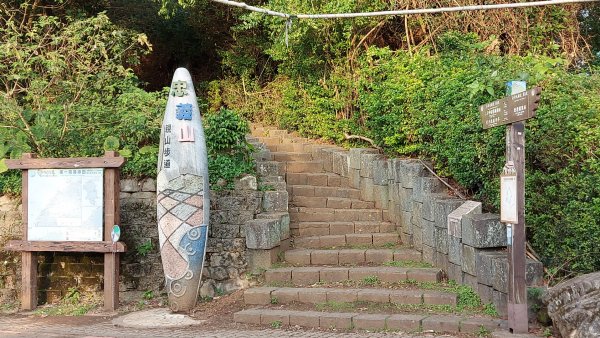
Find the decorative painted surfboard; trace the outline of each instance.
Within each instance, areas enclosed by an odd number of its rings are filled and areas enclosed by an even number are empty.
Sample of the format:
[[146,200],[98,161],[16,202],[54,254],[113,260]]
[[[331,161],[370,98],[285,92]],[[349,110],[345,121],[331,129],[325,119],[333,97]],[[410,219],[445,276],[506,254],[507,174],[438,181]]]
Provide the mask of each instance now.
[[191,76],[186,68],[178,68],[174,74],[161,130],[157,180],[157,215],[161,257],[171,311],[176,312],[188,311],[194,308],[198,294],[206,250],[210,207],[207,153],[204,132]]

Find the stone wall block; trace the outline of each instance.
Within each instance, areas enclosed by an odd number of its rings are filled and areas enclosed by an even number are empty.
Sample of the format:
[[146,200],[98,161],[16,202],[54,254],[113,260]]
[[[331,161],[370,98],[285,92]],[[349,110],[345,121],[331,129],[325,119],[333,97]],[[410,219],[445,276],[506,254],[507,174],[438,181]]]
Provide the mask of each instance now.
[[425,220],[423,220],[422,223],[422,236],[423,244],[432,247],[436,247],[435,234],[435,227],[433,222]]
[[373,163],[378,160],[384,160],[384,156],[379,154],[367,153],[362,153],[360,157],[360,173],[361,177],[371,178],[372,180],[373,176],[373,171],[374,167]]
[[129,178],[127,179],[121,179],[120,182],[120,188],[121,192],[127,192],[131,193],[140,191],[141,190],[141,186],[139,181],[135,179],[131,179]]
[[278,219],[254,219],[245,223],[246,245],[249,249],[271,249],[279,245],[281,236],[281,227]]
[[405,211],[401,210],[403,211],[400,211],[400,225],[402,229],[402,231],[408,234],[412,234],[412,224],[411,220],[412,216],[411,212]]
[[423,201],[423,206],[422,215],[425,220],[435,221],[435,215],[434,211],[437,200],[452,199],[453,197],[444,193],[435,193],[424,196]]
[[373,202],[374,200],[374,187],[372,178],[362,177],[361,176],[360,189],[360,196],[361,200]]
[[290,238],[290,218],[289,213],[285,212],[269,212],[257,214],[257,219],[275,219],[279,221],[280,227],[280,238],[282,241]]
[[428,176],[431,175],[424,166],[419,161],[413,160],[402,160],[400,165],[398,169],[399,170],[398,177],[399,175],[401,185],[406,188],[413,188],[415,184],[417,177]]
[[447,271],[448,279],[456,281],[458,283],[462,283],[462,276],[463,274],[461,265],[456,264],[449,262]]
[[493,249],[491,250],[482,250],[478,251],[476,259],[476,273],[479,283],[491,286],[493,285],[494,273],[493,267],[492,263],[494,258],[507,258],[507,252],[503,250],[497,250]]
[[375,208],[387,210],[389,206],[389,190],[387,186],[375,185],[373,187],[373,195],[375,204]]
[[404,211],[408,211],[408,212],[412,211],[412,201],[413,203],[412,194],[412,190],[411,188],[407,188],[399,187],[399,197],[401,206]]
[[278,176],[280,171],[280,163],[275,161],[265,161],[261,162],[257,162],[256,164],[257,174],[262,177],[269,176]]
[[257,178],[255,176],[251,175],[247,175],[235,182],[235,189],[238,190],[257,190],[258,188]]
[[148,192],[156,192],[156,180],[151,178],[147,178],[141,181],[141,191]]
[[434,226],[435,236],[435,246],[437,251],[443,254],[448,255],[448,234],[446,230],[441,228],[435,227]]
[[285,191],[265,191],[263,196],[262,203],[262,207],[264,211],[269,212],[277,211],[282,212],[288,211],[288,192],[284,190]]
[[388,183],[388,161],[385,159],[378,159],[373,162],[373,180],[375,185],[387,185]]
[[[462,249],[462,271],[472,276],[476,276],[477,271],[476,270],[476,260],[477,254],[479,250],[471,246],[463,244]],[[477,283],[477,280],[474,282]]]
[[429,194],[445,192],[446,188],[444,184],[436,177],[416,177],[415,184],[413,190],[413,199],[422,203]]
[[492,285],[494,289],[503,293],[508,293],[508,273],[509,267],[508,263],[508,259],[505,255],[505,257],[496,257],[492,259],[492,270],[493,276]]
[[398,170],[397,169],[400,164],[401,159],[393,158],[392,159],[388,159],[387,172],[388,179],[390,182],[399,183],[400,181],[398,174]]
[[448,236],[448,249],[449,261],[460,266],[462,265],[462,244],[461,239],[453,236]]
[[359,189],[360,187],[361,179],[360,174],[360,170],[358,169],[349,169],[348,177],[349,179],[349,186],[352,188]]
[[503,247],[507,245],[506,232],[506,225],[500,222],[500,215],[487,213],[485,214],[478,214],[466,215],[462,218],[461,225],[462,229],[461,230],[463,243],[478,248],[486,248]]
[[347,151],[336,151],[334,152],[333,153],[333,172],[340,175],[344,177],[348,177],[349,173],[349,155]]
[[349,159],[348,163],[350,169],[355,169],[360,170],[361,168],[361,155],[367,153],[374,154],[378,154],[379,152],[378,150],[370,148],[351,148],[349,151],[348,155]]
[[447,229],[447,216],[464,202],[463,200],[455,198],[451,198],[449,199],[436,199],[434,206],[434,219],[436,227],[445,228]]

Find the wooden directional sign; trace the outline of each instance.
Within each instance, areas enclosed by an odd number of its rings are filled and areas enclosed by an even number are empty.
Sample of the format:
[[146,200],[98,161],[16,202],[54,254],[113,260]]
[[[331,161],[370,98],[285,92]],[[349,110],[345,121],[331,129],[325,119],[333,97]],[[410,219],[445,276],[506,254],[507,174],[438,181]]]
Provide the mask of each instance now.
[[480,115],[484,130],[498,126],[525,120],[534,117],[539,103],[541,91],[540,86],[535,88],[506,97],[483,105],[479,107]]

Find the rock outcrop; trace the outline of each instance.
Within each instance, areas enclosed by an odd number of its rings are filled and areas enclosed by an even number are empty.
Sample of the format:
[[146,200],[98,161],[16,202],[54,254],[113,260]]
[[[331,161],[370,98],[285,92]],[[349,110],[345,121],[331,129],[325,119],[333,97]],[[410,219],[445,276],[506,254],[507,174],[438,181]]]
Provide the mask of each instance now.
[[600,272],[596,272],[589,274],[583,275],[559,284],[554,287],[549,289],[547,293],[543,298],[544,302],[548,305],[548,312],[553,321],[554,325],[560,332],[563,337],[576,338],[600,337]]

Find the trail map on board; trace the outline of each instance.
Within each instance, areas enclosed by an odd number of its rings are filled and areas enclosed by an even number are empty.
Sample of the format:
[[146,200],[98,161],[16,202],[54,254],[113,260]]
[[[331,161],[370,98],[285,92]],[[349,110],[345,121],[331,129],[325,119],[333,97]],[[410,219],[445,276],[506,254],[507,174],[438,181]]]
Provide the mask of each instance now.
[[28,170],[28,240],[55,241],[102,241],[103,229],[103,168],[92,168],[90,169],[50,169]]

